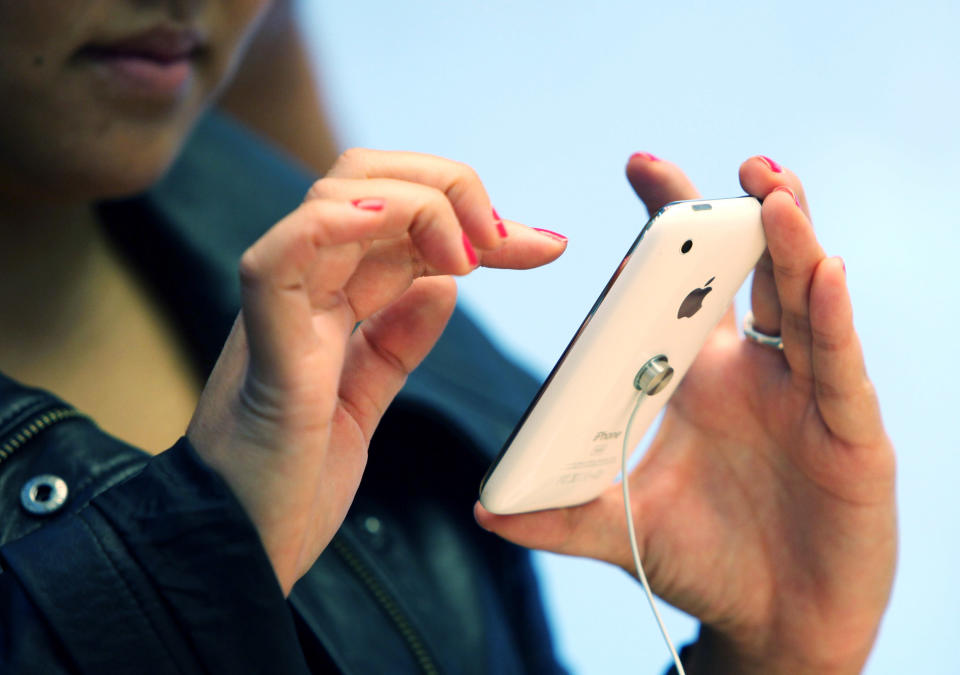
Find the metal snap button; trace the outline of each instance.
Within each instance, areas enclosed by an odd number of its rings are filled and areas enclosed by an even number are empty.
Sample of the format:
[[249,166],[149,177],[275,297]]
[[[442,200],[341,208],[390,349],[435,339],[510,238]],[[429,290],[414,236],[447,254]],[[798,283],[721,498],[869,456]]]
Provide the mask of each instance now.
[[42,474],[32,478],[25,483],[20,494],[21,504],[28,512],[38,515],[45,515],[55,512],[66,502],[68,494],[68,487],[65,481],[56,475],[48,474]]
[[387,546],[389,542],[387,523],[380,517],[373,515],[365,514],[361,514],[357,516],[356,522],[363,539],[373,550],[384,550]]

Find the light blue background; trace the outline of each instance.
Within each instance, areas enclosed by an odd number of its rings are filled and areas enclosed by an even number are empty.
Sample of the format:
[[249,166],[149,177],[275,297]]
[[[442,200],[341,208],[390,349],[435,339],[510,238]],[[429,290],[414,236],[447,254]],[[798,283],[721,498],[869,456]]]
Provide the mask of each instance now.
[[[893,598],[867,673],[960,673],[960,664],[951,661],[960,628],[958,493],[960,489],[960,444],[957,440],[958,320],[960,194],[957,190],[960,2],[801,3],[611,2],[302,2],[341,144],[437,153],[476,167],[502,216],[569,235],[569,250],[557,264],[532,272],[481,271],[461,283],[461,299],[482,318],[501,344],[542,374],[552,365],[646,217],[623,177],[623,166],[632,151],[647,150],[682,165],[707,197],[738,195],[737,165],[750,154],[765,153],[793,169],[805,182],[819,236],[828,252],[844,256],[869,368],[882,399],[887,427],[898,448],[901,555]],[[560,651],[568,666],[580,673],[659,672],[668,657],[638,585],[618,570],[593,562],[542,555],[538,559]],[[667,619],[676,640],[683,643],[695,630],[695,622],[672,610]]]

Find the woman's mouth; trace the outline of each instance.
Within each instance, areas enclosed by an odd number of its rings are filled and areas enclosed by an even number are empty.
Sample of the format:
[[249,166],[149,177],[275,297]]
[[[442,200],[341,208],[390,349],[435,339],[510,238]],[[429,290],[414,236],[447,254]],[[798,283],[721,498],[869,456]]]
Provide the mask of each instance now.
[[94,64],[100,75],[108,80],[112,86],[130,94],[159,99],[176,99],[187,90],[193,73],[195,57],[201,52],[203,41],[199,33],[193,30],[162,27],[157,27],[134,35],[116,40],[93,43],[82,48],[77,55],[81,60]]

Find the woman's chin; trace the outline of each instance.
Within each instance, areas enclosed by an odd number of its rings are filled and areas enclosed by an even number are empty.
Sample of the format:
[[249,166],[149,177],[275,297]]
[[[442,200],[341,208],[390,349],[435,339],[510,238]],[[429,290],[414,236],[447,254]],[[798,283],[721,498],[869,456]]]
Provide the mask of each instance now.
[[90,185],[86,195],[86,201],[107,201],[135,196],[148,190],[164,176],[172,162],[172,160],[158,167],[146,167],[138,171],[132,171],[121,176],[103,177],[107,180]]
[[86,171],[80,176],[75,173],[42,176],[39,180],[17,181],[6,181],[0,172],[0,202],[9,206],[31,208],[31,205],[61,206],[73,204],[87,204],[130,197],[144,192],[162,178],[169,166],[169,162],[161,166],[146,167],[120,172],[104,171],[102,166],[95,171]]

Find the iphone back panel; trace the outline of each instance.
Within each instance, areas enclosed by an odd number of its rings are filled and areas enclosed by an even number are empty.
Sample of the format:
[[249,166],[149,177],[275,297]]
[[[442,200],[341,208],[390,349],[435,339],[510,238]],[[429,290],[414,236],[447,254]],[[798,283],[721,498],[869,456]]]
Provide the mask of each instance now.
[[638,444],[684,376],[707,337],[731,305],[734,296],[765,249],[759,202],[751,196],[726,199],[676,202],[664,206],[643,228],[483,480],[479,499],[486,509],[499,515],[575,505],[592,500],[610,486],[619,472],[624,430],[639,394],[633,383],[639,369],[652,357],[665,354],[675,373],[665,389],[640,403],[627,442],[631,451]]

